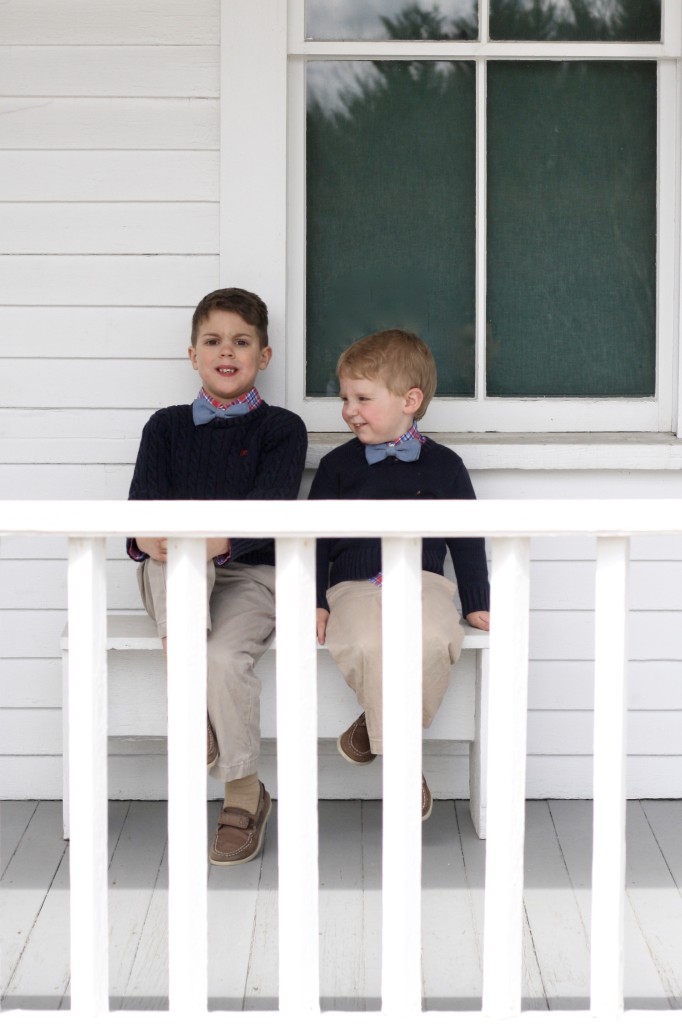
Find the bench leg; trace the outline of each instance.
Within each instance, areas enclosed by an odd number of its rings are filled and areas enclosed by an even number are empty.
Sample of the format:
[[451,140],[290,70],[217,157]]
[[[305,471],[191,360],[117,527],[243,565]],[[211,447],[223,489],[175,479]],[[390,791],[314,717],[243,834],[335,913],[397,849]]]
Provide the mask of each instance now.
[[487,750],[488,728],[489,672],[489,649],[477,650],[476,665],[475,709],[475,739],[470,745],[469,779],[470,783],[470,812],[474,828],[479,838],[486,839],[487,787]]
[[69,790],[69,731],[68,727],[69,719],[69,652],[63,649],[62,654],[62,769],[63,782],[62,789],[63,813],[63,836],[67,841],[70,837],[70,813]]

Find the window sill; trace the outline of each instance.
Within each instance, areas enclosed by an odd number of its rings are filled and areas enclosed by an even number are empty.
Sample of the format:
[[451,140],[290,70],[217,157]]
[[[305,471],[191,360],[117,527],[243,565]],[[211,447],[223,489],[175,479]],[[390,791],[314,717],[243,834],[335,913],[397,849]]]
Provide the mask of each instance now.
[[[469,470],[634,470],[669,471],[682,469],[682,439],[667,433],[548,433],[544,434],[458,433],[428,432],[431,438],[458,452]],[[329,433],[310,432],[306,468],[316,469],[325,454],[350,439],[349,432]]]

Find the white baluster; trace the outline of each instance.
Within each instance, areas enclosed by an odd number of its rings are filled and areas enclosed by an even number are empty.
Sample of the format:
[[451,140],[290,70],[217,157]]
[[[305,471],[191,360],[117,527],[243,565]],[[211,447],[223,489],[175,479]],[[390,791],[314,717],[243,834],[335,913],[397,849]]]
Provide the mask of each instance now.
[[614,1019],[623,1013],[623,963],[625,879],[626,773],[626,715],[627,711],[626,662],[627,587],[629,542],[627,538],[599,538],[597,547],[595,625],[594,772],[591,956],[591,1013],[601,1020]]
[[169,1002],[171,1011],[191,1020],[205,1015],[207,1007],[207,884],[206,787],[206,542],[202,539],[171,539],[168,545],[167,621],[168,627],[168,750],[169,916]]
[[422,675],[421,538],[383,539],[382,548],[383,584],[382,603],[383,625],[383,761],[382,1010],[384,1014],[407,1014],[421,1012],[421,811]]
[[279,887],[279,1010],[294,1016],[319,1013],[318,824],[317,803],[317,715],[315,611],[315,540],[278,539],[276,546],[276,624]]
[[486,861],[484,944],[483,1012],[495,1018],[519,1015],[521,1008],[523,880],[523,855],[524,841],[529,598],[529,540],[523,539],[495,539],[492,543],[492,588],[488,741],[488,815]]
[[71,1006],[74,1012],[89,1020],[108,1012],[108,949],[107,878],[108,856],[107,761],[106,605],[105,544],[103,539],[72,538],[69,543],[68,587],[69,641],[69,754],[70,762],[71,844],[70,848]]

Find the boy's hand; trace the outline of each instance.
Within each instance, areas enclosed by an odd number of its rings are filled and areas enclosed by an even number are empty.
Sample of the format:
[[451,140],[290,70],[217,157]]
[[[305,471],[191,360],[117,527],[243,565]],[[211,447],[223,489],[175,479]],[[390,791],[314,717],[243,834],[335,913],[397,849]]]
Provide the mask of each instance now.
[[229,539],[210,538],[206,542],[206,553],[207,561],[210,561],[214,558],[227,554],[230,550],[231,545]]
[[326,639],[326,630],[327,624],[330,614],[326,609],[316,608],[316,631],[317,639],[320,644],[324,644]]
[[163,562],[167,562],[167,538],[134,538],[138,549],[156,561]]
[[490,613],[487,611],[475,611],[468,614],[466,617],[467,622],[474,627],[482,630],[489,631],[490,627]]

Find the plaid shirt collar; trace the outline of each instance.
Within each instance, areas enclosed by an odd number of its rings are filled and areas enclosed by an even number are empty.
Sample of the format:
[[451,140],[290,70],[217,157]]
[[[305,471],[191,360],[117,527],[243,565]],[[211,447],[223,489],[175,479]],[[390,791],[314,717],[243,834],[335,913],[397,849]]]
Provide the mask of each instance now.
[[257,409],[263,401],[256,388],[252,388],[249,392],[242,396],[231,402],[223,403],[209,396],[202,387],[197,398],[206,402],[217,409],[222,409],[239,404],[247,404],[250,411]]

